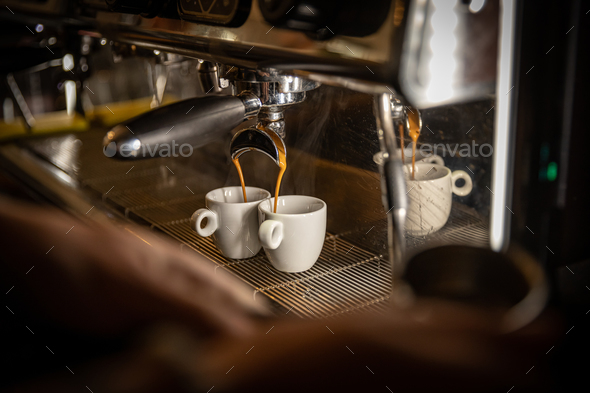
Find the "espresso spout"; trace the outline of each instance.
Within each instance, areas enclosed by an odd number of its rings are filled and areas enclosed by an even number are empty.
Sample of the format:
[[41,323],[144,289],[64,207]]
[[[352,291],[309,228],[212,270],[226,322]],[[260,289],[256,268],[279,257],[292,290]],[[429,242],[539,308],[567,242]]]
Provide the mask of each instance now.
[[404,105],[399,99],[390,96],[391,110],[391,117],[394,122],[401,122],[403,126],[404,130],[404,135],[401,135],[401,137],[406,136],[411,137],[410,132],[411,128],[411,123],[415,123],[418,128],[418,132],[421,132],[422,126],[422,119],[421,115],[420,110],[409,106]]
[[[265,130],[258,128],[251,127],[240,131],[234,135],[230,144],[230,152],[232,160],[238,158],[243,154],[250,151],[258,151],[268,156],[278,165],[280,165],[280,161],[279,150],[284,151],[286,157],[286,148],[283,140],[277,133],[271,130]],[[274,133],[274,139],[270,133]],[[281,143],[281,146],[276,145]]]

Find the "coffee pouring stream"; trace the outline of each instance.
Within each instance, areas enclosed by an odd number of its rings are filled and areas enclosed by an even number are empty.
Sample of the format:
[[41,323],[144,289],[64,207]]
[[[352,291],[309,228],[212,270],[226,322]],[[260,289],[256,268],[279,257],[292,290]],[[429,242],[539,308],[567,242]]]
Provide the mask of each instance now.
[[413,143],[412,146],[412,165],[411,178],[415,179],[415,165],[417,141],[420,135],[422,127],[422,120],[420,112],[418,109],[408,106],[404,106],[401,101],[391,96],[390,95],[392,120],[398,121],[398,126],[400,138],[400,149],[402,157],[402,162],[405,162],[404,151],[405,148],[404,144],[405,134],[407,134]]
[[[421,132],[422,125],[422,121],[420,113],[417,109],[413,108],[407,107],[408,112],[406,112],[406,128],[409,136],[413,143],[412,148],[412,170],[411,175],[413,180],[415,177],[415,161],[417,142]],[[402,151],[404,147],[402,144]]]
[[280,168],[275,191],[274,213],[277,209],[278,197],[282,178],[287,167],[286,159],[287,155],[286,146],[282,138],[271,127],[267,127],[264,122],[259,122],[256,127],[250,127],[240,131],[234,135],[230,144],[230,155],[239,175],[244,195],[244,202],[247,202],[245,183],[239,160],[240,156],[245,153],[251,151],[256,151],[264,154],[271,158]]

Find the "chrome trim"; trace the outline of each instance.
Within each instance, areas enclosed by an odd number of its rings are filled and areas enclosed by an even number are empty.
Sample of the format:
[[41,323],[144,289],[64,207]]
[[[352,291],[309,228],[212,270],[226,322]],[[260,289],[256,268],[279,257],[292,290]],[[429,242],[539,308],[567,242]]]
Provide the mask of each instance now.
[[318,82],[295,76],[282,74],[276,69],[253,70],[231,67],[224,75],[224,79],[228,79],[233,86],[235,92],[239,93],[247,91],[259,97],[263,107],[270,107],[291,105],[304,101],[306,97],[306,91],[316,89],[321,85]]
[[380,165],[382,184],[381,188],[383,205],[387,212],[388,228],[388,247],[393,279],[396,280],[403,272],[405,260],[405,235],[404,230],[408,201],[405,191],[406,187],[401,158],[397,152],[398,147],[394,130],[391,107],[390,94],[385,94],[375,95],[374,107],[380,144],[383,158],[383,165]]
[[253,94],[249,91],[243,91],[237,95],[241,100],[245,108],[245,112],[244,117],[249,118],[257,116],[262,106],[260,98]]
[[[415,0],[410,2],[405,35],[400,63],[398,80],[404,95],[413,106],[421,109],[482,98],[494,92],[494,64],[496,51],[494,42],[497,23],[497,0],[488,0],[479,12],[470,12],[468,3],[456,0]],[[474,25],[479,31],[474,32]]]
[[218,67],[216,64],[206,61],[200,61],[197,67],[199,77],[199,81],[202,91],[208,93],[218,93],[222,92],[222,88],[220,85],[220,81],[218,71]]
[[516,8],[516,0],[503,0],[502,7],[500,38],[498,54],[498,62],[499,68],[496,86],[496,93],[494,147],[491,190],[492,194],[490,217],[490,246],[493,251],[504,251],[509,244],[511,215],[509,211],[511,200],[513,166],[512,153],[514,148],[513,139],[515,128],[514,104],[516,106],[516,97],[517,91],[514,87],[514,67]]
[[265,129],[269,129],[275,132],[282,138],[286,137],[285,125],[284,116],[284,112],[283,108],[279,107],[270,107],[268,108],[263,108],[260,112],[258,116],[259,124],[258,122],[257,128]]

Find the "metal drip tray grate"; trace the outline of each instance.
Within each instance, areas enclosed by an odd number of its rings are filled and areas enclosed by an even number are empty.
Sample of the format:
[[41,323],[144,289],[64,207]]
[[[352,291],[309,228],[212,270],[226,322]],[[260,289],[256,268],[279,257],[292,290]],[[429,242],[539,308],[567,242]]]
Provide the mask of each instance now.
[[284,312],[307,317],[322,317],[331,316],[371,306],[371,308],[385,308],[385,305],[377,304],[388,298],[391,288],[390,280],[391,272],[387,261],[355,246],[336,235],[327,235],[324,246],[318,261],[311,269],[300,273],[284,273],[273,268],[262,250],[254,257],[243,260],[233,260],[225,258],[215,247],[211,239],[198,237],[190,227],[189,219],[183,219],[165,224],[155,224],[157,228],[230,271],[254,287],[254,297],[259,293],[268,296],[284,308]]
[[408,250],[417,249],[443,244],[460,244],[473,246],[484,247],[489,244],[489,232],[485,223],[482,219],[474,210],[454,201],[453,203],[451,213],[445,226],[438,231],[425,236],[416,236],[406,235],[406,243]]

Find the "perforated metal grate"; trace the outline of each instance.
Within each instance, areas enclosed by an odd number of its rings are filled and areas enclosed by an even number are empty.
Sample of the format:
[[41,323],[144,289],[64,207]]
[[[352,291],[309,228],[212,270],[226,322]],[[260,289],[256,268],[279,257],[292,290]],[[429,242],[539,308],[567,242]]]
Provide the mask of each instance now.
[[154,225],[159,229],[233,273],[254,287],[254,295],[263,294],[274,300],[288,312],[307,317],[320,317],[330,316],[370,306],[375,306],[387,298],[391,289],[390,280],[390,271],[388,262],[379,257],[357,247],[335,235],[327,235],[323,249],[318,261],[311,269],[300,273],[284,273],[273,268],[262,251],[252,258],[244,260],[231,260],[222,256],[209,238],[199,238],[190,227],[189,219],[182,219],[170,223]]

